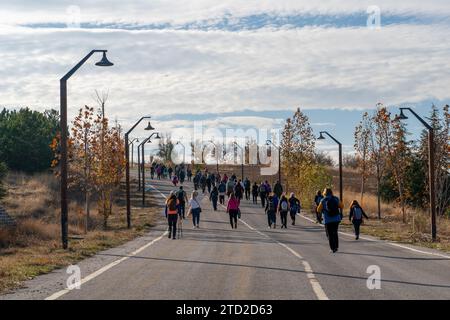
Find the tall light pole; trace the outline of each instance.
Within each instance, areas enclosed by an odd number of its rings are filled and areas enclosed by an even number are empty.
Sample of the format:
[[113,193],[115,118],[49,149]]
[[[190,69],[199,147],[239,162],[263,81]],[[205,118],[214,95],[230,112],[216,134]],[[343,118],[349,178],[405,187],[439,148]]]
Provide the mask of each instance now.
[[145,206],[145,191],[146,193],[145,184],[145,144],[152,141],[150,139],[155,135],[156,135],[155,139],[161,139],[158,132],[154,132],[146,139],[141,143],[141,153],[142,165],[141,163],[142,171],[142,206]]
[[267,146],[273,145],[271,146],[275,147],[278,151],[278,174],[279,178],[278,179],[280,184],[282,184],[281,177],[281,149],[280,147],[275,145],[271,140],[267,140],[266,143]]
[[244,149],[235,141],[232,143],[241,150],[241,156],[242,160],[241,167],[241,172],[242,180],[240,181],[244,181],[244,164],[245,160],[244,153]]
[[185,164],[185,145],[179,141],[178,142],[177,140],[176,145],[181,145],[183,149],[183,164]]
[[[130,191],[130,176],[129,155],[129,144],[128,142],[129,138],[129,134],[136,128],[138,124],[140,124],[142,120],[147,119],[151,119],[151,117],[149,116],[144,116],[139,119],[125,134],[125,141],[126,169],[126,195],[127,217],[127,227],[131,229],[131,214]],[[144,129],[147,130],[154,130],[149,121],[148,126]]]
[[135,138],[128,144],[131,145],[131,167],[134,167],[134,142],[139,142],[139,139],[137,138]]
[[219,175],[219,157],[218,148],[216,144],[213,140],[210,140],[209,143],[213,144],[215,149],[216,161],[217,161],[216,164],[216,170]]
[[140,162],[141,164],[140,147],[141,146],[140,143],[137,147],[138,157],[137,161],[138,177],[138,191],[140,191],[141,187],[141,167]]
[[67,152],[68,127],[67,120],[67,82],[76,71],[94,54],[99,52],[103,54],[102,60],[94,65],[103,67],[114,66],[107,58],[106,55],[107,50],[93,50],[88,54],[60,80],[60,122],[61,138],[60,145],[61,153],[60,164],[61,186],[60,192],[61,194],[61,215],[62,245],[64,249],[68,249],[68,215],[67,192],[68,175]]
[[406,110],[410,111],[426,128],[428,131],[428,145],[429,177],[429,189],[430,205],[431,225],[432,241],[436,241],[437,235],[436,217],[435,192],[435,155],[434,134],[434,130],[432,126],[431,126],[416,113],[410,108],[400,108],[400,114],[397,119],[404,120],[409,119],[405,115],[403,111]]
[[328,135],[332,140],[338,144],[339,148],[339,185],[340,197],[340,201],[344,202],[343,195],[343,180],[342,161],[342,144],[332,136],[332,135],[325,131],[322,131],[317,139],[319,140],[323,140],[327,139],[322,135],[324,134]]

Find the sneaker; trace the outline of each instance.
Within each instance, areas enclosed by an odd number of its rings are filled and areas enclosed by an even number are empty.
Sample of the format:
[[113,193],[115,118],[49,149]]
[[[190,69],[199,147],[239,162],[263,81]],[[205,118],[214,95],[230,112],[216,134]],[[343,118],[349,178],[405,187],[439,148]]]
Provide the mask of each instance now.
[[172,240],[176,240],[176,237],[173,237]]
[[359,236],[356,236],[355,240],[359,240]]
[[171,237],[171,233],[169,233],[168,236],[169,240]]
[[197,227],[194,225],[193,228],[194,229]]
[[237,224],[235,224],[234,228],[237,229]]
[[332,252],[335,253],[339,250],[337,249],[333,249]]

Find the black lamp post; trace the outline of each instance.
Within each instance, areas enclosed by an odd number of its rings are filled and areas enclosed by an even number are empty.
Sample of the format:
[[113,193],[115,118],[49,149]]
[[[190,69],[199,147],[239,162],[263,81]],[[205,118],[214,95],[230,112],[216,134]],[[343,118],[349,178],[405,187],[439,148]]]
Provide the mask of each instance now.
[[156,135],[155,139],[161,139],[158,132],[154,132],[146,139],[141,143],[141,158],[142,162],[141,165],[142,175],[141,173],[142,179],[142,206],[145,206],[145,191],[146,193],[145,184],[145,144],[152,141],[150,139],[155,135]]
[[332,135],[325,131],[322,131],[317,139],[319,140],[323,140],[327,139],[322,135],[324,134],[328,135],[332,140],[338,144],[339,148],[339,185],[340,197],[340,201],[344,202],[343,195],[343,180],[342,161],[342,144],[332,136]]
[[[139,119],[125,134],[125,145],[126,151],[125,149],[126,161],[126,186],[127,218],[127,227],[131,229],[131,214],[130,193],[130,176],[129,155],[129,145],[128,141],[129,139],[129,135],[137,126],[142,120],[152,118],[149,116],[144,116]],[[147,130],[154,130],[149,121],[148,126],[144,129]]]
[[183,166],[185,163],[185,145],[179,141],[177,141],[176,145],[181,145],[183,149]]
[[241,172],[242,180],[240,181],[244,181],[244,164],[245,160],[244,153],[244,149],[235,141],[232,143],[241,150],[241,156],[242,160],[241,167]]
[[61,140],[60,176],[61,174],[61,218],[62,240],[63,249],[68,249],[68,215],[67,192],[68,175],[67,152],[67,140],[68,136],[67,119],[67,82],[76,71],[95,53],[101,52],[103,55],[102,60],[94,65],[103,67],[114,66],[107,58],[106,55],[107,50],[93,50],[87,55],[60,80],[60,120]]
[[271,146],[275,147],[278,151],[278,174],[279,178],[278,179],[280,184],[282,184],[281,177],[281,149],[280,147],[275,145],[271,140],[267,140],[266,143],[267,146],[273,145]]
[[397,119],[404,120],[409,118],[404,114],[404,110],[408,110],[425,126],[428,131],[428,150],[429,172],[429,189],[430,205],[431,225],[432,241],[436,241],[437,235],[436,217],[435,192],[435,155],[434,134],[434,130],[432,126],[431,126],[416,113],[410,108],[400,108],[400,114]]
[[216,163],[216,168],[218,175],[219,173],[219,155],[217,146],[215,142],[211,140],[210,139],[209,143],[213,144],[215,149]]
[[131,166],[134,167],[134,142],[139,142],[139,139],[137,138],[135,138],[128,144],[131,145]]

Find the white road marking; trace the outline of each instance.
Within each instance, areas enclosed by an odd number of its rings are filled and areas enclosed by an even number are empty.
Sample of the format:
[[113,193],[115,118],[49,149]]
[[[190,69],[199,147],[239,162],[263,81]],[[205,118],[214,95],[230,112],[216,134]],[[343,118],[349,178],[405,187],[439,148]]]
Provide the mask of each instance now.
[[[441,257],[450,260],[450,256],[443,254],[425,251],[413,248],[407,246],[392,242],[384,240],[373,239],[368,237],[360,236],[360,239],[363,239],[369,241],[376,242],[382,244],[388,245],[401,248],[410,251],[417,253]],[[317,224],[313,219],[297,214],[298,216],[315,224]],[[354,237],[354,235],[346,232],[339,231],[340,234],[351,237]],[[320,224],[319,224],[322,228],[325,225]]]
[[[143,246],[134,251],[126,256],[115,261],[105,266],[90,274],[81,280],[81,285],[93,279],[119,264],[138,254],[160,240],[168,234],[168,231],[165,231],[162,235]],[[46,300],[55,300],[68,293],[74,289],[64,289],[57,292],[44,299]],[[154,190],[158,191],[165,199],[167,197],[163,193],[156,189]]]
[[[328,296],[325,293],[315,275],[309,263],[297,252],[285,244],[277,240],[272,238],[268,235],[254,228],[242,219],[239,220],[250,229],[263,236],[269,239],[286,249],[292,254],[296,257],[301,260],[308,279],[311,286],[316,296],[320,300],[329,300]],[[226,209],[225,205],[220,204],[220,205]]]

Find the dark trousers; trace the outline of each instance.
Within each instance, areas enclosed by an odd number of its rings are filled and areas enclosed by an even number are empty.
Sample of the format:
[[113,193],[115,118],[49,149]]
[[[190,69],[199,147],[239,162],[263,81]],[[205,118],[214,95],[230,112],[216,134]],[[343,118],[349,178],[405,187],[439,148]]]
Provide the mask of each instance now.
[[198,209],[194,209],[193,211],[192,209],[192,214],[193,224],[194,226],[198,226],[199,224],[200,217],[200,213]]
[[358,220],[354,219],[352,222],[354,227],[355,235],[355,236],[359,237],[360,233],[360,228],[362,221],[363,220]]
[[282,226],[287,227],[287,216],[288,212],[286,211],[280,211],[281,222]]
[[296,213],[295,211],[291,211],[290,214],[291,219],[292,221],[292,225],[295,225]]
[[237,224],[237,222],[238,210],[229,210],[230,223],[232,228],[234,228]]
[[276,224],[276,213],[274,212],[270,212],[270,210],[267,214],[268,218],[268,224],[271,228],[272,224]]
[[217,211],[217,206],[218,200],[217,198],[213,198],[212,201],[214,211]]
[[225,196],[224,195],[220,195],[219,198],[219,200],[220,204],[224,204],[225,202]]
[[256,204],[257,204],[258,195],[256,194],[257,195],[253,194],[253,203]]
[[260,195],[262,207],[265,207],[265,199],[266,201],[265,197],[266,198],[265,194],[261,193]]
[[245,190],[245,196],[246,200],[249,200],[250,198],[250,190]]
[[172,235],[172,238],[176,238],[177,225],[178,215],[179,214],[168,214],[169,235],[168,237],[171,238]]
[[325,227],[327,234],[329,242],[330,248],[333,251],[338,249],[339,247],[338,231],[339,223],[341,222],[332,222],[326,224]]
[[178,213],[180,216],[181,217],[184,219],[185,217],[185,204],[184,202],[180,202],[178,206]]

